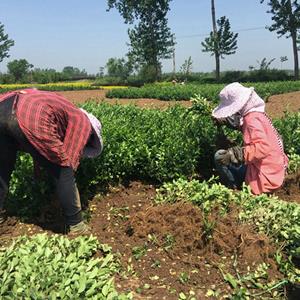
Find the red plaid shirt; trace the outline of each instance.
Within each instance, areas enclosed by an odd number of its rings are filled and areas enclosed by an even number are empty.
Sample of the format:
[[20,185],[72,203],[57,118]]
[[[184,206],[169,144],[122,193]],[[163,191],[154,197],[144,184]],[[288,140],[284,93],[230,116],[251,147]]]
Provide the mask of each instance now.
[[26,89],[26,90],[10,92],[0,98],[0,102],[12,94],[16,95],[14,106],[19,125],[29,141],[39,152],[42,155],[50,161],[61,166],[71,166],[74,170],[78,167],[80,158],[91,132],[91,124],[85,114],[69,101],[60,95],[52,92],[41,91],[32,89]]

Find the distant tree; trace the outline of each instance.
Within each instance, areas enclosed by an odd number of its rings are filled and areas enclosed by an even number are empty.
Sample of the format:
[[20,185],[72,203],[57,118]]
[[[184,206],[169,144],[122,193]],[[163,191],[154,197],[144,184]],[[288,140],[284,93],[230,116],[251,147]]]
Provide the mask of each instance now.
[[84,70],[81,70],[78,68],[71,66],[67,66],[63,68],[62,72],[63,76],[67,79],[73,79],[85,77],[87,76],[87,72],[83,69]]
[[98,72],[97,77],[101,77],[101,79],[104,75],[104,71],[105,67],[101,66],[99,69],[99,74]]
[[[276,31],[279,37],[285,36],[288,38],[292,38],[293,53],[294,59],[294,77],[297,81],[299,78],[299,69],[298,52],[297,45],[298,39],[297,32],[300,28],[300,4],[295,0],[267,0],[267,4],[270,6],[270,10],[266,12],[273,14],[272,19],[274,23],[268,28],[271,31]],[[260,0],[261,3],[265,2],[265,0]]]
[[62,78],[62,74],[54,69],[44,69],[36,68],[30,73],[32,73],[32,77],[34,82],[41,83],[59,82]]
[[275,61],[275,58],[273,58],[268,61],[267,62],[267,58],[263,58],[261,61],[257,60],[257,62],[259,66],[259,70],[268,70],[270,69],[270,65],[274,62],[272,61]]
[[19,81],[23,79],[29,72],[32,67],[33,69],[33,65],[29,63],[26,59],[21,59],[17,60],[14,60],[8,63],[7,65],[8,73],[14,76],[15,80],[15,81]]
[[281,70],[282,68],[282,64],[287,61],[288,61],[288,57],[286,56],[281,56],[280,58],[281,66]]
[[133,61],[141,65],[141,73],[145,72],[154,76],[153,80],[157,79],[161,73],[161,59],[167,59],[172,57],[173,49],[175,44],[174,40],[174,36],[171,32],[167,24],[167,19],[166,15],[169,10],[169,2],[172,0],[107,0],[108,6],[108,10],[116,8],[124,19],[126,24],[132,24],[136,22],[133,28],[128,30],[129,40],[130,40],[128,57],[130,61]]
[[106,64],[107,72],[108,76],[117,77],[119,77],[123,79],[127,78],[130,74],[132,70],[131,64],[123,58],[110,58]]
[[12,47],[14,45],[14,41],[13,40],[8,38],[8,34],[5,34],[4,31],[4,25],[0,23],[0,62],[2,62],[4,58],[8,58],[9,57],[8,52],[11,46]]
[[224,16],[216,21],[214,0],[211,0],[211,10],[212,18],[213,30],[207,38],[201,43],[203,47],[203,52],[211,52],[215,56],[216,68],[216,78],[218,82],[220,78],[220,58],[223,59],[225,55],[230,55],[235,53],[237,48],[237,41],[238,33],[234,34],[234,33],[230,31],[230,24],[229,19]]
[[189,56],[189,58],[185,60],[181,67],[180,68],[180,72],[184,74],[185,78],[187,79],[187,78],[190,74],[192,70],[192,66],[193,62],[191,58],[191,56]]

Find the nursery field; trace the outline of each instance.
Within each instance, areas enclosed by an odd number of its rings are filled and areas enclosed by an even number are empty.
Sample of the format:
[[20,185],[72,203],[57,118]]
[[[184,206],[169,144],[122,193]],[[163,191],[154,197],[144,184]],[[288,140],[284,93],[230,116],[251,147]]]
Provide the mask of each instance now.
[[[185,107],[189,107],[193,104],[190,101],[182,100],[165,101],[156,99],[143,98],[133,99],[119,99],[115,98],[111,99],[106,98],[107,90],[82,90],[80,91],[64,91],[58,92],[71,101],[75,103],[83,103],[91,99],[99,102],[103,101],[108,103],[126,105],[132,104],[144,108],[166,108],[170,106],[177,105],[179,104]],[[268,113],[271,117],[282,117],[285,111],[294,112],[300,111],[300,92],[291,92],[289,93],[270,96],[266,105],[266,109]]]
[[[32,175],[32,160],[26,155],[20,156],[12,179],[9,198],[5,204],[10,216],[0,227],[0,299],[190,299],[231,299],[238,300],[275,299],[286,300],[299,299],[300,293],[300,92],[294,92],[268,96],[267,109],[282,137],[290,160],[287,179],[283,187],[272,195],[253,196],[245,185],[242,191],[233,191],[218,183],[213,164],[213,154],[223,141],[210,118],[213,100],[195,96],[192,101],[161,101],[153,98],[123,99],[107,99],[104,90],[82,90],[78,91],[60,91],[64,96],[97,116],[102,122],[105,148],[100,158],[82,161],[76,177],[84,208],[84,215],[92,230],[92,236],[70,239],[63,235],[64,226],[60,208],[48,182],[47,174],[42,174],[42,180],[34,181]],[[226,134],[240,144],[241,135],[224,128]],[[109,105],[116,104],[137,104],[133,105]]]

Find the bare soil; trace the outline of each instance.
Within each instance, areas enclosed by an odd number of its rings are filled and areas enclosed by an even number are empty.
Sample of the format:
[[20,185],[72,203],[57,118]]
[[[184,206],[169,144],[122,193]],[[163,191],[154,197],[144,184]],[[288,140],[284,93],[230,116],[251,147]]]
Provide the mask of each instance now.
[[[112,188],[107,195],[95,197],[90,203],[91,218],[89,223],[93,233],[101,243],[106,243],[112,246],[113,250],[119,258],[122,270],[116,277],[116,288],[121,291],[134,291],[134,299],[178,299],[178,293],[183,292],[187,295],[192,291],[197,299],[206,299],[205,295],[208,289],[218,290],[221,296],[232,291],[230,285],[224,281],[223,274],[229,273],[236,277],[246,275],[249,270],[253,272],[259,264],[264,262],[270,266],[268,270],[268,278],[281,280],[282,276],[278,269],[274,260],[275,247],[265,235],[256,233],[251,226],[239,223],[237,216],[239,211],[233,206],[226,217],[221,217],[216,209],[209,220],[204,220],[200,209],[189,203],[155,205],[152,200],[155,195],[155,187],[137,182],[133,182],[127,187]],[[23,234],[33,234],[45,231],[52,235],[60,225],[62,231],[63,225],[61,216],[50,214],[52,219],[45,223],[36,222],[23,224],[11,216],[1,228],[1,236],[0,243],[9,242],[11,238]],[[214,229],[210,231],[206,221],[214,222]]]
[[[93,99],[96,101],[102,101],[113,104],[120,104],[124,105],[133,104],[145,108],[166,108],[173,105],[179,104],[189,108],[192,105],[190,101],[183,100],[181,101],[163,101],[155,99],[109,99],[105,97],[106,93],[106,90],[83,90],[81,91],[68,91],[58,92],[71,101],[75,103],[82,103],[88,100]],[[266,105],[266,110],[270,117],[275,118],[284,116],[284,111],[293,112],[300,112],[300,92],[286,93],[288,94],[275,95],[268,98]]]

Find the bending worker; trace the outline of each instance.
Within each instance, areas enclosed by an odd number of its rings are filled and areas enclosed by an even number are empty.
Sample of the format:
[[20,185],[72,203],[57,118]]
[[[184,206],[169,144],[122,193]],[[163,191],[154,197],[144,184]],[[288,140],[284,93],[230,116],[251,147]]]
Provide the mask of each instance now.
[[236,82],[228,85],[220,92],[220,104],[212,111],[212,116],[217,125],[226,125],[230,127],[241,131],[243,135],[243,147],[234,146],[228,149],[221,149],[216,152],[215,157],[216,168],[220,175],[220,179],[229,187],[234,189],[240,188],[244,180],[254,194],[270,193],[279,188],[283,183],[288,163],[288,159],[284,152],[283,142],[280,136],[265,112],[265,103],[257,94],[252,87],[248,88]]
[[0,155],[0,213],[0,223],[6,219],[3,209],[4,200],[8,192],[10,178],[16,162],[17,151],[24,151],[31,155],[35,164],[43,167],[53,176],[56,188],[57,196],[62,208],[68,230],[72,234],[85,234],[89,232],[89,227],[82,221],[81,203],[73,171],[77,169],[81,157],[93,158],[100,154],[103,148],[101,123],[96,117],[77,107],[63,97],[52,92],[39,91],[35,89],[26,89],[19,91],[13,91],[0,96],[0,142],[1,146]]

